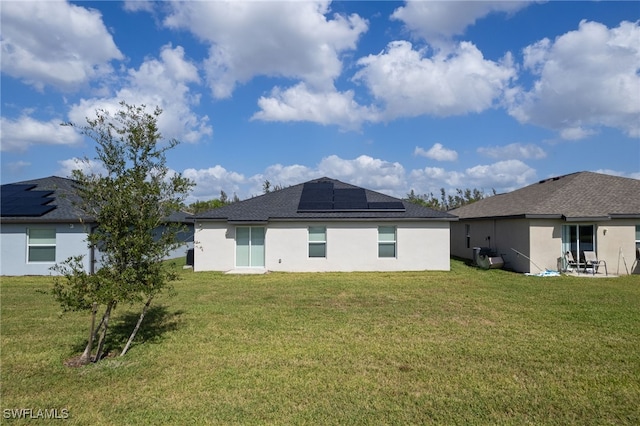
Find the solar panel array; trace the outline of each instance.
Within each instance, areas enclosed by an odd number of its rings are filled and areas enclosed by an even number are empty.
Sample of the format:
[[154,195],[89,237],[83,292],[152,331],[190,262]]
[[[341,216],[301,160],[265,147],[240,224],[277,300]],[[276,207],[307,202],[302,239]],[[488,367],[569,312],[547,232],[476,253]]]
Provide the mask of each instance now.
[[55,200],[50,196],[55,192],[51,190],[33,190],[37,185],[25,184],[7,184],[1,186],[0,209],[0,216],[5,217],[39,217],[55,209],[55,205],[49,204]]
[[320,212],[335,211],[339,212],[352,211],[404,211],[405,209],[403,203],[399,201],[383,202],[368,202],[364,188],[334,188],[333,182],[316,182],[304,184],[298,207],[298,212]]

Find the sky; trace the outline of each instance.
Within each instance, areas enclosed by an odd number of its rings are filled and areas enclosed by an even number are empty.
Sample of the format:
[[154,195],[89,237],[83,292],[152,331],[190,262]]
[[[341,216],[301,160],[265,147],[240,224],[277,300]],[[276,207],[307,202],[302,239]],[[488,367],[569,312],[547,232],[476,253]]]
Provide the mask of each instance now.
[[61,122],[83,125],[100,109],[116,112],[120,101],[164,110],[158,122],[162,136],[182,142],[167,153],[167,166],[197,183],[187,201],[217,199],[221,190],[242,199],[261,194],[264,181],[285,187],[325,176],[402,198],[411,192],[426,194],[470,188],[501,194],[550,177],[582,171],[593,171],[640,179],[640,2],[524,1],[280,1],[108,1],[86,2],[4,0],[0,2],[1,66],[1,179],[3,184],[55,175],[67,178],[82,158],[95,159],[95,144]]

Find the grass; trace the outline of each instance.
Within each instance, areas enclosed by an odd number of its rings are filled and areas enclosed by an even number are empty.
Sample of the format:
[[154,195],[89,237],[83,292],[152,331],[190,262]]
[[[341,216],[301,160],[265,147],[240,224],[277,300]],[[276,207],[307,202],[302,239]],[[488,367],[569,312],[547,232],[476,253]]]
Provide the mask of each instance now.
[[[637,276],[603,279],[529,277],[498,270],[481,271],[452,260],[452,272],[388,273],[345,273],[241,275],[184,272],[173,297],[164,296],[152,307],[132,348],[125,357],[115,357],[81,368],[67,368],[62,362],[83,350],[89,318],[86,313],[61,314],[47,292],[52,281],[45,277],[3,277],[1,284],[1,408],[5,417],[9,409],[67,409],[70,424],[511,424],[640,424],[640,283]],[[114,351],[122,347],[138,316],[138,309],[121,306],[116,310],[109,347]]]

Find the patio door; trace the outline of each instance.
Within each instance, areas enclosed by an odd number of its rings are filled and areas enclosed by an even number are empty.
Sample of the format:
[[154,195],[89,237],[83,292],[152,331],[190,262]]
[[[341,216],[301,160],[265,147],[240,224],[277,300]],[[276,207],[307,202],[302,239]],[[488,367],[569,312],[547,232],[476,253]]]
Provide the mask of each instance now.
[[562,246],[562,253],[565,253],[570,250],[574,258],[574,259],[584,261],[584,251],[595,251],[595,225],[563,225]]
[[265,251],[264,247],[265,241],[265,227],[236,227],[236,267],[265,267]]

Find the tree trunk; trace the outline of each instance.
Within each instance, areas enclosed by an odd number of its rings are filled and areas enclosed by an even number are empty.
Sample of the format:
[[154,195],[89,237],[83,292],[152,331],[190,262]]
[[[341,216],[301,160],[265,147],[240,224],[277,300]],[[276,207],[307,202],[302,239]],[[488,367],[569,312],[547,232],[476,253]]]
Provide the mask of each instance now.
[[149,298],[144,306],[138,321],[127,342],[125,346],[120,355],[120,356],[124,356],[128,350],[139,329],[141,324],[153,298],[153,295],[149,297]]
[[103,329],[99,339],[98,346],[95,358],[94,357],[94,362],[98,362],[101,358],[108,326],[110,315],[112,309],[115,304],[115,300],[108,303],[108,304],[103,317],[101,324],[103,325]]
[[94,302],[92,306],[91,326],[88,341],[84,351],[79,360],[80,364],[85,365],[91,363],[91,354],[95,337],[96,332],[95,325],[95,321],[98,308],[98,304]]

